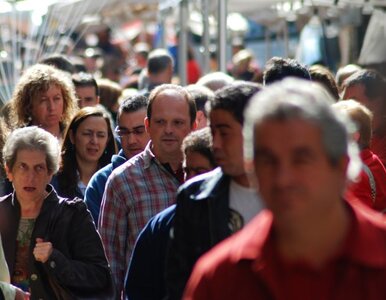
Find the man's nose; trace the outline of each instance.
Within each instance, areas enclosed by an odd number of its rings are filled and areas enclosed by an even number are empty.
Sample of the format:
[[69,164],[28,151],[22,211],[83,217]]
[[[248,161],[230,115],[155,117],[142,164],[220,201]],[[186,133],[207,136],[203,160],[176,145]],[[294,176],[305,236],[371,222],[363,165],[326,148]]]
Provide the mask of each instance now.
[[275,176],[276,182],[279,187],[284,187],[288,185],[291,181],[293,177],[293,173],[291,167],[287,164],[281,164],[277,166],[277,171],[276,169]]
[[134,133],[132,132],[130,132],[128,136],[128,140],[129,144],[133,144],[136,143],[136,137]]
[[165,125],[165,132],[168,133],[172,133],[173,131],[173,127],[171,123],[169,122],[168,121]]

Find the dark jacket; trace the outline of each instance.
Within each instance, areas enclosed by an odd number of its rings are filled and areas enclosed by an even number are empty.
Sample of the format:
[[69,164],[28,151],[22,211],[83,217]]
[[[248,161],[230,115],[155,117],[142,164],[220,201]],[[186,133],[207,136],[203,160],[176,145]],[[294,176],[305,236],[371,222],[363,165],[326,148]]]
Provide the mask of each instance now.
[[174,217],[175,211],[175,205],[172,205],[151,218],[139,235],[133,250],[128,270],[125,281],[125,293],[128,300],[163,300],[166,294],[165,287],[165,263],[167,247],[170,231]]
[[64,179],[62,174],[60,178],[60,176],[57,172],[52,178],[52,179],[50,183],[52,185],[59,197],[79,198],[83,200],[84,196],[82,192],[79,188],[78,185],[76,187],[72,188],[65,188],[61,187],[61,183]]
[[[36,220],[31,238],[29,267],[31,299],[63,299],[59,295],[65,290],[77,295],[88,295],[103,291],[111,281],[111,276],[108,264],[100,238],[96,230],[90,214],[82,200],[78,199],[72,200],[59,198],[50,184],[47,188],[49,194],[44,201],[39,215]],[[16,250],[16,239],[21,215],[19,202],[17,201],[15,193],[0,198],[0,229],[3,246],[10,273],[11,275],[14,269]],[[41,238],[52,243],[54,249],[49,259],[44,264],[35,260],[33,254],[36,238]]]
[[166,280],[168,299],[181,299],[184,288],[194,265],[199,257],[225,238],[231,235],[231,231],[228,225],[229,219],[229,195],[230,177],[222,173],[221,169],[219,167],[213,171],[194,178],[180,187],[177,197],[177,205],[174,220],[174,225],[167,256],[166,275]]

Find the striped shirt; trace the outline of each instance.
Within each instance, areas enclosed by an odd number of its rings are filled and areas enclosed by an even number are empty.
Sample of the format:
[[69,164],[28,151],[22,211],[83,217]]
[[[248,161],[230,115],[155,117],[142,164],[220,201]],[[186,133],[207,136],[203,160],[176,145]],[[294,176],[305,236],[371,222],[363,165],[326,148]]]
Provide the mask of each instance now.
[[149,142],[144,151],[135,156],[113,171],[108,179],[102,201],[99,219],[99,229],[119,294],[120,294],[123,288],[124,278],[135,242],[138,235],[149,219],[156,214],[171,205],[175,203],[177,189],[180,183],[155,157],[151,150],[151,142]]

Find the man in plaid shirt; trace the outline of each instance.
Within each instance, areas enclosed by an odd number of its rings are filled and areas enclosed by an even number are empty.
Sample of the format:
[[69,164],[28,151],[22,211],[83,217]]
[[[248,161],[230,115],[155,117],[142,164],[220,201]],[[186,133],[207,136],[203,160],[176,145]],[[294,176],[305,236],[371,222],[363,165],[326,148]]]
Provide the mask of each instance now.
[[181,149],[181,144],[185,136],[195,128],[196,109],[195,104],[187,91],[182,87],[170,84],[165,84],[155,88],[150,94],[145,125],[151,139],[144,151],[134,157],[113,171],[107,182],[101,206],[99,221],[99,229],[111,267],[119,296],[123,288],[124,277],[135,241],[140,231],[152,216],[174,203],[177,189],[184,179],[181,164],[183,157]]

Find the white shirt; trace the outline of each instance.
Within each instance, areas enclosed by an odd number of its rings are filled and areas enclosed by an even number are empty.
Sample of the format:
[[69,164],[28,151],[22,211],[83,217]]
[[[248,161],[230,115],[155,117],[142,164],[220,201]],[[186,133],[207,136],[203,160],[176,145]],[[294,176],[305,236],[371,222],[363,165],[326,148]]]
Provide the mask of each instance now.
[[230,187],[230,208],[239,213],[242,219],[242,226],[245,226],[257,213],[261,211],[264,207],[263,203],[260,197],[254,188],[244,187],[237,183],[233,180],[231,180]]

